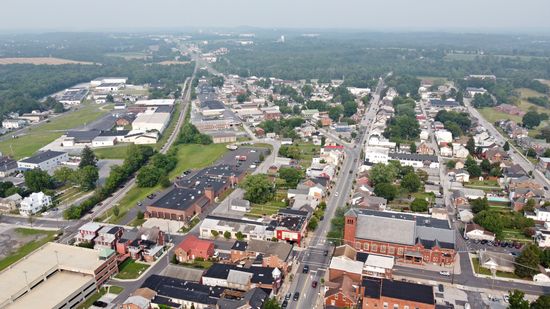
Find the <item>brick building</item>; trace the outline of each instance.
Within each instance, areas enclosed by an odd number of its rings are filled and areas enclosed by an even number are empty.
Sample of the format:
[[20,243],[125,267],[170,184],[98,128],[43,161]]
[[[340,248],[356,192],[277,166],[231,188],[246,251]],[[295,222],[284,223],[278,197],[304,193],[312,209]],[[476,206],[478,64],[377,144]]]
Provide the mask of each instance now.
[[201,258],[206,260],[214,255],[214,242],[206,240],[202,240],[193,235],[189,235],[178,245],[174,252],[179,262],[186,262],[197,258]]
[[394,281],[386,279],[376,279],[368,278],[363,280],[361,287],[362,301],[362,309],[379,308],[402,308],[431,309],[435,308],[435,301],[433,287],[431,286],[400,281]]
[[449,225],[448,221],[424,216],[410,214],[387,212],[355,208],[349,210],[345,215],[344,242],[359,251],[394,256],[397,261],[418,264],[432,263],[442,265],[452,265],[455,257],[455,232]]

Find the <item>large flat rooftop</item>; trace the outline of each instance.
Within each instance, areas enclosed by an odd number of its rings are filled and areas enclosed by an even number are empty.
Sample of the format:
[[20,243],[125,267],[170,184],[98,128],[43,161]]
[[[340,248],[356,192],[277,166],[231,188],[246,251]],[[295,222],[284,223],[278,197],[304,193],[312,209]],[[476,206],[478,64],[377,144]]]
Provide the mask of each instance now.
[[53,308],[63,301],[72,293],[76,291],[81,287],[87,284],[92,284],[94,280],[94,277],[90,275],[84,275],[66,271],[62,271],[55,274],[25,295],[6,307],[7,308]]
[[[26,288],[26,281],[31,286],[42,280],[44,275],[48,275],[59,269],[66,270],[67,272],[78,273],[79,276],[86,275],[93,276],[95,270],[106,261],[98,259],[101,251],[56,243],[51,242],[46,244],[11,266],[0,272],[0,307],[13,296],[19,296]],[[40,289],[40,287],[43,283],[36,287]],[[31,292],[33,295],[35,288]],[[52,278],[58,275],[56,273]],[[23,306],[22,308],[28,308]]]

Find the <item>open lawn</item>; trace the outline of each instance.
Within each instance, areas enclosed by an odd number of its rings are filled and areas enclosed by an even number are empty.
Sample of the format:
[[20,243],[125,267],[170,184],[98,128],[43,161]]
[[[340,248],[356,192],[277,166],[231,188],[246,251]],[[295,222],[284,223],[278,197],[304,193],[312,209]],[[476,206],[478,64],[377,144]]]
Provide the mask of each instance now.
[[33,236],[37,235],[44,236],[37,240],[31,241],[27,243],[20,247],[0,261],[0,271],[4,269],[18,261],[30,253],[48,242],[53,241],[57,232],[55,231],[39,230],[35,229],[21,228],[17,228],[15,232],[23,236]]
[[[186,170],[203,168],[210,165],[220,158],[227,150],[224,144],[198,145],[190,144],[192,145],[178,145],[178,162],[174,170],[169,173],[169,178],[172,180],[183,173]],[[120,212],[118,217],[112,216],[112,212],[107,212],[106,215],[110,217],[109,222],[115,224],[126,215],[129,209],[136,206],[138,202],[146,199],[147,195],[162,190],[161,186],[158,185],[151,188],[139,188],[136,186],[129,191],[121,200],[118,207]]]
[[189,263],[185,263],[179,264],[186,267],[188,267],[202,269],[206,269],[210,268],[213,264],[213,262],[207,260],[203,261],[199,261],[195,260]]
[[101,110],[99,106],[95,104],[83,104],[78,110],[71,112],[52,118],[48,122],[41,124],[36,127],[29,128],[25,135],[21,136],[16,139],[10,139],[0,142],[0,151],[5,154],[9,154],[18,159],[33,155],[36,151],[63,135],[65,131],[92,121],[109,111]]
[[[481,267],[478,258],[472,258],[472,263],[474,267],[474,271],[479,274],[483,275],[492,276],[492,274],[490,270],[486,268]],[[497,271],[496,274],[497,277],[508,278],[517,279],[521,279],[513,273],[512,273]]]
[[320,154],[320,146],[314,145],[312,143],[300,142],[298,143],[293,144],[293,146],[297,146],[300,150],[301,152],[300,161],[300,165],[305,168],[309,167],[311,164],[312,158]]
[[129,144],[118,144],[118,145],[111,147],[105,147],[93,149],[94,152],[99,159],[125,159],[128,147],[131,145]]
[[117,294],[117,295],[121,293],[124,289],[123,287],[115,286],[110,286],[108,292],[113,294]]
[[496,110],[492,107],[486,107],[478,109],[479,113],[488,121],[491,123],[493,123],[499,120],[505,119],[509,119],[514,121],[516,122],[520,122],[522,121],[520,116],[514,115],[510,115]]
[[119,272],[115,277],[115,278],[122,279],[135,279],[139,277],[144,271],[150,267],[150,265],[145,264],[137,262],[129,258],[127,260],[122,263],[119,267]]
[[503,235],[505,240],[512,240],[525,242],[526,241],[531,241],[531,238],[526,237],[522,232],[518,230],[507,229],[503,231]]

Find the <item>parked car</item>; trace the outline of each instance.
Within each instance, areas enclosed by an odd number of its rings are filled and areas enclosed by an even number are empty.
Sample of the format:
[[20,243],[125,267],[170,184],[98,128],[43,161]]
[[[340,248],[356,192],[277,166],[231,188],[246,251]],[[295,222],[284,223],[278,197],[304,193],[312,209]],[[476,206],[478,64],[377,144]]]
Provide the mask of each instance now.
[[445,276],[450,276],[450,272],[448,271],[440,271],[439,274]]
[[290,300],[292,296],[292,293],[287,293],[285,296],[285,300]]
[[307,265],[306,264],[303,268],[303,273],[308,273],[309,271],[309,266]]
[[317,281],[313,281],[312,284],[312,288],[316,288],[318,284],[318,282]]
[[328,256],[329,251],[327,250],[324,251],[324,256]]
[[438,291],[441,293],[445,292],[444,291],[444,286],[442,284],[438,284]]
[[297,301],[299,299],[300,293],[299,292],[295,292],[293,298],[294,301]]
[[283,309],[287,308],[288,304],[288,300],[284,300],[282,304],[281,303],[281,308]]

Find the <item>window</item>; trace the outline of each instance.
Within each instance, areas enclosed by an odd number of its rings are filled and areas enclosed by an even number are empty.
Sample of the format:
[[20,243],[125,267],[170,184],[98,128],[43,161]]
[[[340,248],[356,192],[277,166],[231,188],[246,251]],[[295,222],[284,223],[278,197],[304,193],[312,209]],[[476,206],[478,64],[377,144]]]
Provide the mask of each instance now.
[[403,254],[403,248],[401,247],[399,247],[397,253],[398,255],[402,256]]
[[384,245],[382,245],[380,249],[381,254],[382,253],[385,253],[386,251],[386,246]]
[[384,302],[383,305],[384,308],[388,308],[388,303],[386,302]]
[[393,308],[395,309],[399,309],[399,305],[398,304],[394,304]]
[[376,244],[372,244],[371,248],[371,252],[372,250],[373,252],[378,250],[377,245]]
[[408,305],[404,305],[404,309],[409,309],[409,306]]
[[361,249],[361,243],[360,242],[356,242],[356,249]]
[[369,243],[364,243],[363,246],[364,246],[364,250],[368,251],[369,249]]

